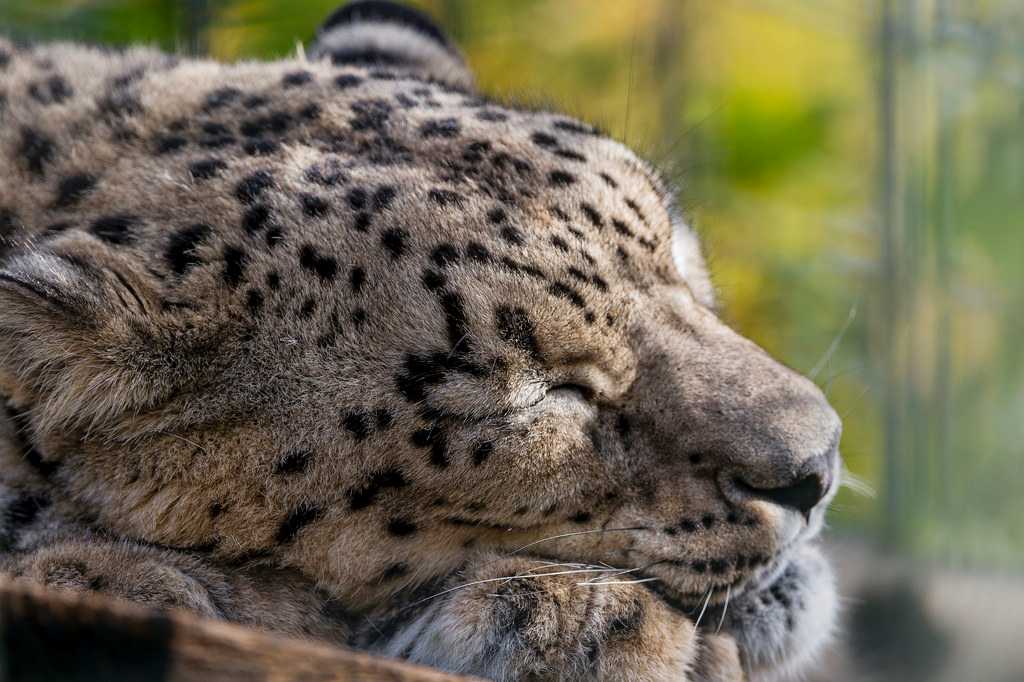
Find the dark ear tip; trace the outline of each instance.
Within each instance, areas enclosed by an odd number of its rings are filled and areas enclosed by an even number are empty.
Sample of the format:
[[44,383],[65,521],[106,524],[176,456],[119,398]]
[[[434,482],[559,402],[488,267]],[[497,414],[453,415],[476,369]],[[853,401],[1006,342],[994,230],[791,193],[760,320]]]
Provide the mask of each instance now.
[[434,40],[446,48],[451,49],[452,45],[447,36],[428,15],[416,9],[387,0],[357,0],[338,9],[328,17],[317,32],[323,34],[341,25],[371,22],[390,23],[407,27]]

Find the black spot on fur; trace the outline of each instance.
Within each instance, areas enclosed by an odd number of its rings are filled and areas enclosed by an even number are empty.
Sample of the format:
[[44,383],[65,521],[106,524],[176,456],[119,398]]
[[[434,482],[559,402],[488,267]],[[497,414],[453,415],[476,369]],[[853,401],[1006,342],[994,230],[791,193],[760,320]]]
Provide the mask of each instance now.
[[357,212],[353,226],[357,231],[364,232],[368,231],[372,218],[370,214],[366,211]]
[[431,258],[439,267],[444,268],[451,264],[457,263],[460,258],[458,249],[454,246],[448,243],[439,245],[432,251]]
[[263,230],[266,226],[270,218],[270,210],[266,205],[258,204],[247,208],[243,215],[242,224],[243,228],[251,235]]
[[365,208],[367,201],[367,193],[364,189],[356,187],[350,190],[347,196],[347,200],[350,207],[355,210],[361,210]]
[[450,190],[438,189],[434,189],[429,191],[428,195],[431,201],[443,207],[452,205],[461,206],[465,199],[459,194]]
[[250,155],[257,156],[265,156],[270,155],[278,151],[280,145],[276,141],[263,139],[247,140],[243,145],[244,152]]
[[598,211],[590,203],[582,202],[580,207],[584,214],[591,223],[593,225],[599,229],[604,228],[604,220]]
[[613,217],[612,222],[613,226],[618,233],[623,236],[631,238],[635,236],[634,232],[622,221]]
[[494,447],[493,443],[489,441],[484,441],[475,445],[472,452],[472,458],[474,466],[480,466],[487,460],[493,451]]
[[309,72],[304,70],[300,70],[285,74],[282,79],[282,85],[287,88],[290,87],[300,86],[310,82],[313,80],[313,75]]
[[265,115],[256,117],[242,122],[239,129],[244,136],[249,137],[259,137],[271,135],[279,135],[285,133],[292,126],[292,118],[290,113],[283,111],[274,111]]
[[195,224],[171,235],[167,249],[165,253],[165,257],[172,271],[179,276],[183,275],[189,268],[203,263],[196,253],[196,248],[211,233],[211,228],[204,224]]
[[102,217],[93,222],[89,229],[91,233],[102,240],[114,245],[124,245],[129,244],[135,240],[134,230],[140,223],[138,218],[132,215],[123,214]]
[[596,129],[579,123],[574,121],[562,120],[554,122],[554,128],[561,130],[578,134],[591,135],[595,135],[599,134]]
[[445,381],[445,373],[450,356],[446,353],[439,353],[431,355],[406,354],[403,364],[403,371],[396,376],[396,384],[399,391],[409,402],[417,403],[424,401],[426,387],[439,384]]
[[97,180],[96,176],[84,173],[78,173],[63,178],[58,185],[54,206],[59,209],[66,209],[76,204],[95,187]]
[[477,241],[470,241],[466,247],[466,256],[470,259],[479,263],[491,263],[492,257],[488,249]]
[[565,149],[558,149],[553,152],[559,157],[573,161],[584,163],[587,160],[585,156],[573,150]]
[[405,240],[408,235],[405,231],[399,228],[393,228],[385,231],[381,236],[381,243],[390,253],[392,257],[397,259],[403,255],[405,250]]
[[349,73],[344,73],[336,77],[334,82],[336,87],[340,89],[348,89],[356,86],[362,83],[362,78],[356,75]]
[[701,517],[701,522],[706,529],[711,530],[714,526],[717,520],[715,516],[711,514],[706,514]]
[[371,476],[362,487],[350,490],[348,494],[350,509],[354,511],[366,508],[375,502],[380,493],[385,490],[405,487],[408,483],[401,472],[397,469],[391,468]]
[[204,159],[191,163],[188,170],[194,179],[207,179],[213,177],[228,166],[225,161],[217,158],[212,158],[208,159]]
[[489,221],[493,224],[498,224],[504,222],[506,218],[506,212],[501,208],[494,208],[489,210],[487,216]]
[[19,154],[24,160],[29,171],[37,176],[42,177],[45,172],[45,166],[52,161],[56,151],[56,146],[51,138],[39,130],[27,126],[22,128]]
[[350,269],[349,278],[350,287],[353,293],[357,294],[361,292],[366,281],[366,270],[357,266]]
[[380,581],[383,582],[397,579],[408,574],[410,570],[408,565],[401,562],[390,564],[381,574]]
[[273,177],[268,171],[262,170],[251,174],[239,182],[236,187],[235,194],[239,201],[247,204],[254,203],[265,190],[273,185]]
[[459,134],[461,129],[458,122],[455,118],[433,119],[422,124],[420,128],[420,134],[425,138],[437,137],[452,138]]
[[570,301],[575,306],[582,309],[586,308],[586,302],[580,293],[570,286],[562,282],[554,282],[549,289],[550,293],[557,297]]
[[447,284],[447,280],[444,275],[433,270],[425,270],[421,280],[425,288],[431,291],[435,291],[442,288]]
[[616,431],[621,438],[625,440],[629,437],[632,427],[630,420],[625,414],[619,413],[616,418],[615,425]]
[[330,205],[328,201],[318,196],[306,193],[300,194],[300,202],[305,215],[312,218],[323,218],[328,212]]
[[369,416],[364,413],[356,412],[347,414],[344,418],[343,423],[346,430],[353,435],[355,439],[360,441],[365,439],[369,434],[371,429]]
[[690,533],[696,532],[698,528],[697,524],[693,521],[688,519],[682,519],[679,524],[680,529],[685,532]]
[[500,235],[503,239],[510,244],[516,246],[520,246],[524,244],[525,240],[521,232],[517,228],[510,226],[506,226],[501,229]]
[[30,83],[28,88],[29,96],[44,105],[57,104],[62,103],[73,96],[73,90],[68,82],[61,75],[52,75],[44,81]]
[[380,408],[374,411],[374,418],[376,425],[376,429],[379,431],[387,430],[392,425],[394,418],[391,412],[384,408]]
[[406,537],[415,534],[417,530],[416,524],[406,519],[400,518],[394,518],[389,521],[387,528],[389,534],[398,537]]
[[323,509],[315,506],[307,505],[303,505],[290,512],[281,524],[276,535],[276,543],[283,544],[291,543],[302,529],[319,519],[323,514]]
[[430,463],[436,467],[440,468],[444,468],[448,466],[448,460],[447,439],[445,434],[441,428],[435,425],[429,428],[421,429],[413,433],[411,440],[412,444],[418,447],[426,448],[429,447],[431,452]]
[[351,110],[356,114],[350,121],[351,128],[357,132],[372,130],[379,131],[383,130],[391,114],[393,107],[385,101],[380,99],[365,99],[351,103]]
[[502,257],[500,261],[502,266],[513,272],[529,276],[539,280],[547,280],[544,272],[535,266],[527,263],[520,263],[508,257]]
[[236,246],[230,245],[226,245],[223,250],[224,269],[222,275],[223,279],[228,286],[233,288],[239,284],[243,277],[247,258],[244,250]]
[[186,146],[188,141],[185,137],[178,135],[163,135],[156,139],[155,150],[158,155],[171,153],[179,150]]
[[232,87],[223,87],[210,92],[205,99],[203,107],[203,111],[210,112],[216,110],[235,101],[243,93],[238,88]]
[[534,143],[541,147],[550,149],[558,147],[558,140],[550,134],[538,131],[532,134],[531,138]]
[[713,574],[720,575],[726,572],[728,568],[728,564],[725,560],[721,559],[714,559],[709,562],[710,569]]
[[497,333],[501,339],[524,351],[535,361],[542,362],[543,358],[537,341],[534,327],[528,313],[522,308],[512,308],[501,306],[496,309],[495,316]]
[[566,186],[576,183],[576,178],[572,174],[562,170],[554,170],[549,175],[549,183],[555,186]]
[[301,450],[291,450],[275,463],[273,471],[276,474],[283,474],[288,475],[301,473],[306,470],[314,454],[309,450],[299,449]]
[[337,261],[333,257],[321,256],[312,245],[307,244],[302,246],[299,256],[300,258],[300,265],[305,269],[316,274],[322,281],[331,281],[336,277],[337,271]]
[[591,520],[592,516],[589,512],[581,511],[571,516],[569,520],[574,523],[579,524],[583,524],[587,523]]
[[377,210],[384,210],[388,208],[393,200],[397,193],[396,189],[391,186],[383,186],[378,188],[373,197],[374,207]]
[[469,351],[470,343],[469,339],[470,331],[462,297],[456,292],[445,292],[440,297],[440,302],[446,318],[449,342],[453,353],[465,353]]
[[504,112],[493,109],[482,109],[475,114],[477,119],[489,122],[501,122],[508,119],[508,115]]
[[251,315],[256,316],[261,312],[264,302],[264,297],[262,292],[257,288],[252,288],[247,291],[246,296],[246,305]]

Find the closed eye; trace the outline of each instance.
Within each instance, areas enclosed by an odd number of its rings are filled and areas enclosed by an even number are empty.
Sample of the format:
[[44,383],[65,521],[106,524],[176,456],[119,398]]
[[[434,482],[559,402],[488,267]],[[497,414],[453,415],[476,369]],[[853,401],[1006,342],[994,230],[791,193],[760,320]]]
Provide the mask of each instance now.
[[581,384],[571,383],[566,382],[554,385],[547,390],[546,399],[559,398],[565,398],[579,400],[588,402],[593,399],[595,394],[594,390]]

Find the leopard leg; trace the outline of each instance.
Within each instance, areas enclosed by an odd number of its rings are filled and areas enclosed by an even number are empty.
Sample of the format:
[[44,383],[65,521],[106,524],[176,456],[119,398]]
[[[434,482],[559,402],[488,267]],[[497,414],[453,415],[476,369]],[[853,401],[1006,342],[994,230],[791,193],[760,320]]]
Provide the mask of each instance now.
[[126,540],[114,541],[85,539],[50,543],[32,551],[6,557],[4,569],[18,579],[34,582],[53,589],[96,592],[159,609],[183,609],[207,618],[226,620],[282,634],[343,644],[349,641],[354,617],[341,604],[307,578],[295,572],[261,565],[223,567],[196,553],[149,546]]
[[600,574],[583,573],[524,558],[489,558],[473,563],[432,595],[421,597],[409,609],[409,618],[388,640],[375,647],[380,652],[454,672],[472,674],[495,680],[622,680],[632,682],[670,680],[742,680],[734,648],[724,641],[712,641],[704,648],[692,622],[640,585],[610,580],[602,586]]

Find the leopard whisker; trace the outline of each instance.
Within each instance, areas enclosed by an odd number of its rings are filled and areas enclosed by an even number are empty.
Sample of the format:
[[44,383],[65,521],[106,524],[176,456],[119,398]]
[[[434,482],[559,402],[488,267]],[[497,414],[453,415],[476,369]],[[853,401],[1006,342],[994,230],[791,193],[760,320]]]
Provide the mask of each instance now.
[[704,603],[698,616],[695,622],[695,628],[699,627],[701,621],[707,610],[713,591],[714,587],[708,588],[708,591]]
[[840,485],[847,488],[852,492],[861,496],[869,498],[873,498],[877,495],[874,487],[868,482],[852,473],[845,466],[840,473]]
[[599,528],[587,530],[570,532],[547,537],[537,540],[522,546],[512,551],[511,554],[516,554],[524,550],[542,543],[563,538],[589,534],[609,532],[625,532],[650,530],[650,527],[641,527],[608,528]]
[[839,331],[830,344],[823,355],[815,365],[808,373],[808,378],[814,381],[818,375],[823,370],[837,350],[840,344],[857,316],[858,306],[859,302],[855,302],[851,307],[846,320]]
[[609,569],[572,569],[574,570],[547,572],[549,573],[529,573],[478,580],[454,586],[423,598],[411,603],[404,608],[409,609],[430,600],[467,588],[479,585],[500,582],[509,582],[517,579],[522,580],[540,577],[549,577],[585,573],[597,573],[608,572]]
[[724,622],[727,612],[731,596],[731,585],[727,586],[726,599],[723,608],[715,633],[718,634],[720,631]]
[[622,585],[637,584],[661,580],[660,578],[654,577],[632,580],[619,580],[597,581],[587,581],[575,583],[578,586],[590,586],[613,585]]
[[197,443],[188,439],[168,431],[161,430],[156,433],[167,436],[181,441],[201,451],[204,455],[208,455],[206,449]]

